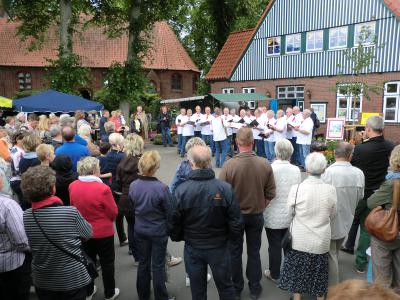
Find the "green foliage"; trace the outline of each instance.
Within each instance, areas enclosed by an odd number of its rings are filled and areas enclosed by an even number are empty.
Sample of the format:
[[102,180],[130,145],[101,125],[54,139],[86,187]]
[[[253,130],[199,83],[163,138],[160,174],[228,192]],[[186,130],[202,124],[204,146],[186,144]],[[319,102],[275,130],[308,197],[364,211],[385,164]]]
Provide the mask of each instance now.
[[25,91],[20,91],[16,93],[13,99],[15,100],[18,99],[30,96],[43,92],[43,90],[23,90]]

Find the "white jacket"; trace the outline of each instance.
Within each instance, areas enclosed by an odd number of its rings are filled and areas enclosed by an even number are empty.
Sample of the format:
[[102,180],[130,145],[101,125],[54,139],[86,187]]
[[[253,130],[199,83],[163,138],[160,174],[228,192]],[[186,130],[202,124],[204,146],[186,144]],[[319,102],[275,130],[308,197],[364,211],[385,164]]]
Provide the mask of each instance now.
[[276,196],[270,203],[264,211],[264,227],[272,229],[281,229],[288,228],[290,224],[292,218],[289,212],[287,204],[288,195],[290,190],[293,185],[298,185],[301,181],[301,174],[299,168],[291,164],[288,161],[276,160],[271,164],[273,171],[275,181],[276,189]]

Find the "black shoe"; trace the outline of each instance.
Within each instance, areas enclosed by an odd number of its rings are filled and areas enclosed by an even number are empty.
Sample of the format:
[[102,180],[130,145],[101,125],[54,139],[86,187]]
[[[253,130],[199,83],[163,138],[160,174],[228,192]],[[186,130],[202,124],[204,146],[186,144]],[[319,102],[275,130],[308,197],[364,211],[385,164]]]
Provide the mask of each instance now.
[[342,246],[340,250],[343,252],[348,253],[346,254],[354,255],[354,251],[353,249],[349,249],[343,246]]
[[250,297],[252,300],[256,300],[259,299],[260,296],[262,292],[262,288],[258,289],[260,290],[255,291],[251,291],[250,293]]

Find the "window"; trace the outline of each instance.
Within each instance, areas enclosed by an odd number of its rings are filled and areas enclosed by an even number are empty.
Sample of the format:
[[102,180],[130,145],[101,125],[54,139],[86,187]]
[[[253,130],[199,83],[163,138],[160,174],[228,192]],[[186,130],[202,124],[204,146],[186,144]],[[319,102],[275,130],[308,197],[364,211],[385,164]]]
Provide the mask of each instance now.
[[280,46],[281,38],[279,37],[270,37],[272,38],[267,38],[267,54],[268,56],[275,55],[279,55],[280,53]]
[[319,30],[317,31],[307,32],[306,37],[306,50],[309,51],[318,51],[323,49],[323,30]]
[[243,93],[254,93],[257,91],[255,90],[257,89],[253,88],[249,87],[251,88],[243,88]]
[[249,109],[255,109],[256,107],[256,102],[254,101],[249,101],[247,102]]
[[198,77],[197,75],[193,75],[192,88],[194,93],[196,93],[198,89]]
[[371,44],[374,42],[375,36],[375,27],[376,23],[374,22],[368,22],[366,23],[356,24],[355,27],[355,31],[354,36],[355,40],[354,41],[354,45],[356,46],[361,42],[365,45]]
[[281,87],[277,87],[278,91],[277,96],[278,94],[278,99],[290,99],[294,100],[299,99],[304,99],[304,86],[283,86]]
[[178,73],[176,73],[172,75],[171,82],[171,88],[174,90],[182,90],[182,75]]
[[348,29],[347,25],[343,27],[333,28],[332,27],[329,31],[329,48],[332,49],[343,48],[347,47]]
[[[355,100],[355,97],[351,94],[349,95],[341,94],[340,88],[339,86],[337,93],[337,102],[336,117],[341,118],[345,118],[347,122],[348,121],[351,121],[359,119],[359,115],[362,111],[362,93],[359,97],[359,99]],[[356,101],[356,103],[353,102]]]
[[19,88],[20,91],[27,90],[31,90],[32,88],[32,81],[31,74],[29,73],[25,73],[19,72],[17,76],[18,76]]
[[224,94],[234,93],[234,88],[223,88],[222,91],[223,95]]
[[286,36],[286,52],[287,54],[294,53],[299,53],[301,49],[301,34],[292,34],[294,35],[290,35]]
[[384,117],[385,122],[400,122],[400,81],[398,82],[390,82],[385,84],[384,97],[384,105],[383,109]]

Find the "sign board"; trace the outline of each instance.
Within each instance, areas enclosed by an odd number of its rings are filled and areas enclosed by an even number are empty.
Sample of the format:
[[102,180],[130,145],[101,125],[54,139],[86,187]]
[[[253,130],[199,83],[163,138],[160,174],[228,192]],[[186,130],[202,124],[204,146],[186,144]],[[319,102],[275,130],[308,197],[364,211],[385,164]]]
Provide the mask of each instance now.
[[373,112],[364,112],[362,113],[361,114],[361,120],[360,125],[364,125],[365,127],[368,118],[372,116],[381,116],[381,113]]
[[327,121],[327,126],[326,139],[329,140],[343,140],[344,138],[344,133],[345,119],[343,118],[328,118]]

